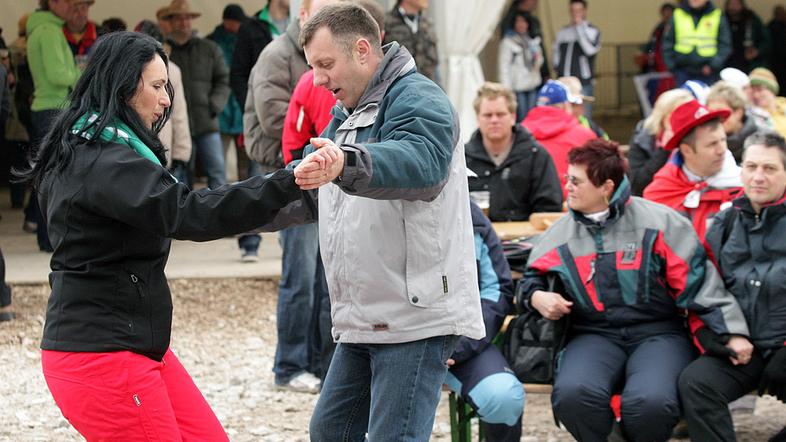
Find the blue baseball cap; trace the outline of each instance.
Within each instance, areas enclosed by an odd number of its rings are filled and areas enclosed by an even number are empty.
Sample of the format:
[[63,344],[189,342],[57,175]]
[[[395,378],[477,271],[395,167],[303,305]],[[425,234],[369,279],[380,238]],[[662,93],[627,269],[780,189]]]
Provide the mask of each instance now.
[[548,80],[541,88],[539,91],[537,101],[537,105],[553,105],[568,102],[573,102],[573,100],[566,85],[556,80]]
[[686,80],[680,87],[683,89],[688,90],[699,103],[706,106],[706,99],[709,92],[709,86],[705,83],[699,80]]

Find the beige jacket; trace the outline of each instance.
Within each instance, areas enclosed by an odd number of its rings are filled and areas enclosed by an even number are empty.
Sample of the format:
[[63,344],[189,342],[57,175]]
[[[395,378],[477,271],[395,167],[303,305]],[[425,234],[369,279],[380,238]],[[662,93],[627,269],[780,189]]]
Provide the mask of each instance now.
[[170,61],[169,64],[169,78],[174,90],[174,99],[172,105],[172,112],[169,120],[162,129],[159,134],[160,140],[167,149],[167,167],[171,166],[173,160],[188,162],[191,156],[192,146],[186,101],[183,86],[181,70],[176,64]]
[[283,159],[281,149],[281,141],[285,116],[292,93],[300,78],[308,69],[303,49],[298,42],[300,28],[296,19],[288,27],[286,33],[277,37],[263,49],[251,73],[243,120],[246,150],[250,157],[264,166],[278,168],[283,167]]

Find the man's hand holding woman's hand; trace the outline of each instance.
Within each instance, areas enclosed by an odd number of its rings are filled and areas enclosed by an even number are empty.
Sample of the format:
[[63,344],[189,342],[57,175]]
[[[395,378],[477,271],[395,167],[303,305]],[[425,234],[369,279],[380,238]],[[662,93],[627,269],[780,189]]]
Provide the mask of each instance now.
[[313,190],[334,180],[342,173],[344,165],[344,152],[332,141],[325,138],[311,138],[311,144],[317,149],[305,157],[295,169],[294,172],[297,184],[304,190]]

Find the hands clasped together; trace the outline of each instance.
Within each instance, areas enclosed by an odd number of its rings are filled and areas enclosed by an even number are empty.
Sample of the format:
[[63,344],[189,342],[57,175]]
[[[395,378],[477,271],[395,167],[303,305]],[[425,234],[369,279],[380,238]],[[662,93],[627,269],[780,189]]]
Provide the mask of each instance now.
[[344,165],[344,153],[332,140],[324,138],[311,138],[311,144],[317,149],[308,155],[295,167],[294,172],[296,180],[296,184],[303,190],[309,190],[316,189],[332,181],[341,175]]

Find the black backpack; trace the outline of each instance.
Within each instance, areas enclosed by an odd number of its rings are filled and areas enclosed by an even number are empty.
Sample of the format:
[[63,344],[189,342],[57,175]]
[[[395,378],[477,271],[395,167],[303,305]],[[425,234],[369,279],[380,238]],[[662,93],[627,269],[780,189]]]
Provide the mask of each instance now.
[[[503,354],[517,378],[523,383],[546,384],[553,384],[557,359],[566,342],[567,332],[569,324],[568,315],[563,316],[560,320],[554,321],[542,317],[540,313],[533,309],[519,315],[511,321],[504,335]],[[558,282],[559,278],[555,276],[549,276],[549,291],[564,293]],[[516,289],[516,300],[519,310],[523,309],[523,301],[522,284],[518,283]]]

